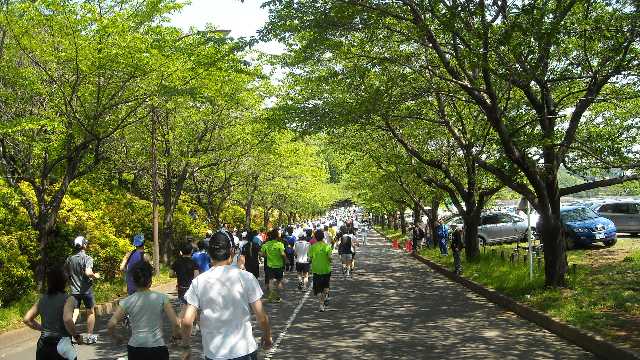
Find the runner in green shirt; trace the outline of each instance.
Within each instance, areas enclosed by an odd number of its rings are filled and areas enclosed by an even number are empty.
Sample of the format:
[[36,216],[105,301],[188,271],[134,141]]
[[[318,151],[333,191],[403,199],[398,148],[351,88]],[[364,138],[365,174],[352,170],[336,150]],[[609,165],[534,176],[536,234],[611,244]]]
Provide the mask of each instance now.
[[332,257],[331,259],[332,247],[323,241],[324,237],[324,233],[321,229],[315,232],[315,236],[317,242],[312,245],[309,250],[309,256],[312,262],[313,284],[314,295],[319,296],[320,304],[320,311],[324,313],[326,306],[326,301],[328,296],[330,285],[331,269]]
[[268,234],[268,241],[261,246],[261,255],[266,258],[266,262],[267,264],[265,277],[269,282],[274,281],[275,283],[273,287],[269,284],[265,284],[268,289],[267,299],[276,302],[282,301],[279,292],[284,288],[282,283],[284,266],[286,259],[285,248],[283,242],[280,241],[280,235],[277,229],[272,229]]

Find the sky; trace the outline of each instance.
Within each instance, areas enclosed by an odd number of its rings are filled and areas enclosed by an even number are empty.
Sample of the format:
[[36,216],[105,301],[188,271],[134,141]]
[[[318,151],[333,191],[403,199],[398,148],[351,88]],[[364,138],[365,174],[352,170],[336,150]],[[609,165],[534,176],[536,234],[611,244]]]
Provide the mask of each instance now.
[[[230,36],[235,38],[242,37],[249,37],[257,35],[257,31],[265,24],[268,18],[268,14],[267,10],[261,8],[262,0],[245,0],[242,2],[239,0],[191,0],[191,3],[183,8],[181,12],[176,14],[171,17],[171,24],[181,28],[186,31],[191,27],[202,29],[206,24],[211,23],[218,29],[223,30],[231,30]],[[265,43],[257,46],[258,50],[271,54],[280,53],[283,51],[282,45],[277,43]]]

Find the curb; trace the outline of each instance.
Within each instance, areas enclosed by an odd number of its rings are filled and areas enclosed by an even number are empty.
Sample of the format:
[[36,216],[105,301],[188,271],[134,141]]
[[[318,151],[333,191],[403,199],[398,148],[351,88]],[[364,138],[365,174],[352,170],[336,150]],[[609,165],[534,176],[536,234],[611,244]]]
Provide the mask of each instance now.
[[[0,333],[0,342],[1,344],[0,349],[10,347],[30,340],[37,339],[41,333],[25,326],[14,329],[5,331]],[[95,311],[96,317],[100,316],[111,315],[115,310],[120,300],[127,296],[124,296],[108,302],[95,305]],[[152,289],[158,291],[158,290],[162,291],[166,290],[171,291],[175,288],[175,282],[169,282],[152,287]],[[86,321],[86,310],[82,309],[78,318],[77,323],[79,322]]]
[[[427,265],[450,280],[459,283],[475,293],[485,298],[491,302],[515,313],[521,317],[578,346],[594,354],[600,358],[610,360],[640,360],[640,355],[630,349],[625,348],[607,341],[595,334],[589,333],[574,326],[558,321],[539,311],[517,302],[511,298],[497,291],[489,289],[477,283],[460,276],[442,266],[431,261],[417,254],[411,254],[410,256]],[[382,233],[378,232],[381,236],[388,240],[390,239]]]

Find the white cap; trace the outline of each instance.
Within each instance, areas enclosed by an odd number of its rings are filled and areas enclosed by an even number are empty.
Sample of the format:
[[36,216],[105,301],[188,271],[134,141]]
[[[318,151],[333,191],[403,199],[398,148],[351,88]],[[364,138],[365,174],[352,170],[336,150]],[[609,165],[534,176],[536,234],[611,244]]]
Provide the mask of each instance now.
[[83,236],[79,236],[74,239],[74,245],[77,246],[84,246],[87,242],[87,241]]

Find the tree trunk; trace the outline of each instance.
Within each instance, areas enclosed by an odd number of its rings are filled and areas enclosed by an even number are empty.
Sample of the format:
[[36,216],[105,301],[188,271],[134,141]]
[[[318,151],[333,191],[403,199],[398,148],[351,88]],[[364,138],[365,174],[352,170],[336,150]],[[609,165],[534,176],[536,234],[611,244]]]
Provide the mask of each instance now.
[[437,247],[435,238],[438,216],[440,204],[440,198],[434,197],[431,201],[431,208],[428,215],[428,225],[432,244]]
[[550,212],[544,211],[540,214],[541,228],[541,239],[544,248],[545,270],[545,285],[555,287],[562,287],[566,286],[566,281],[565,277],[568,267],[566,252],[566,240],[561,236],[562,228],[559,211],[559,196],[555,201],[551,201],[547,208]]
[[414,224],[419,224],[421,221],[421,207],[417,204],[415,204],[413,210],[413,216]]
[[403,235],[406,234],[407,228],[406,220],[404,215],[405,209],[406,208],[402,207],[399,209],[400,219],[400,226],[401,232]]
[[43,292],[46,279],[45,279],[47,268],[50,267],[47,247],[51,238],[55,224],[55,218],[51,218],[50,216],[43,215],[37,225],[38,238],[39,244],[40,259],[37,263],[36,270],[36,282],[39,290]]
[[481,211],[477,209],[463,216],[464,224],[464,232],[465,254],[467,261],[473,261],[479,258],[480,252],[478,237],[478,227],[480,223],[481,217]]
[[269,228],[270,218],[270,209],[269,207],[265,207],[264,209],[263,218],[263,225],[265,229],[267,229]]
[[163,232],[162,241],[160,244],[160,252],[163,264],[167,264],[169,261],[169,255],[172,250],[173,234],[173,211],[167,210],[165,207],[165,211],[163,219]]
[[252,212],[253,196],[250,196],[249,201],[246,203],[245,208],[245,228],[249,229],[251,228]]
[[[173,234],[173,213],[175,205],[173,199],[174,199],[172,191],[173,181],[173,173],[169,162],[165,169],[165,176],[162,194],[164,210],[162,228],[163,234],[160,243],[160,256],[164,264],[168,263],[168,258],[169,244],[172,240]],[[165,148],[165,155],[169,155],[168,150]]]

